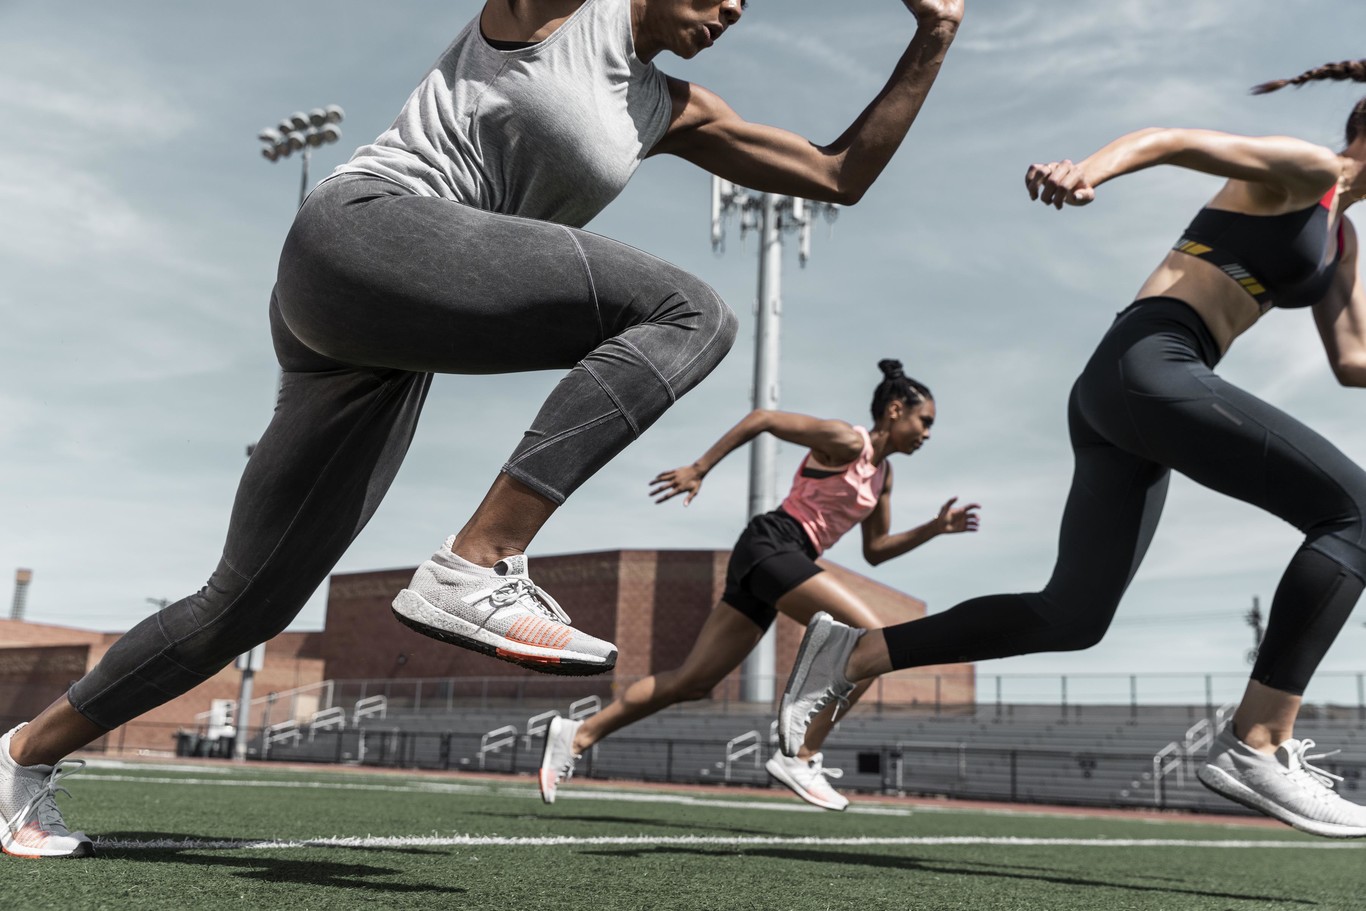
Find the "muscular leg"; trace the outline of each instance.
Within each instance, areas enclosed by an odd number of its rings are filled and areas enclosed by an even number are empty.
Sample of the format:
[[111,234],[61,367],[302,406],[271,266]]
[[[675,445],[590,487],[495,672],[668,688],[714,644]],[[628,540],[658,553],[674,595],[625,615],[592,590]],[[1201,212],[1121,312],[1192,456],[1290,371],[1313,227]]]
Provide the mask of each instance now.
[[247,465],[234,503],[226,544],[218,568],[202,590],[159,611],[126,633],[66,696],[14,736],[11,749],[22,764],[51,763],[140,714],[192,688],[250,648],[285,628],[370,518],[397,471],[411,439],[430,382],[429,375],[388,369],[350,368],[309,351],[290,334],[272,300],[271,321],[277,354],[284,370],[276,412]]
[[1308,427],[1212,373],[1198,375],[1201,395],[1175,407],[1169,418],[1178,434],[1191,435],[1198,426],[1206,443],[1196,451],[1165,445],[1157,455],[1200,484],[1266,510],[1306,532],[1306,540],[1287,565],[1272,601],[1267,630],[1250,681],[1233,719],[1234,733],[1247,745],[1269,754],[1291,737],[1305,688],[1360,597],[1366,572],[1366,472]]
[[850,658],[846,673],[854,680],[901,668],[981,660],[1036,652],[1086,649],[1101,639],[1151,541],[1165,500],[1170,473],[1161,465],[1117,447],[1100,435],[1083,412],[1076,388],[1069,402],[1069,422],[1075,457],[1074,475],[1062,517],[1057,560],[1050,580],[1041,592],[994,595],[971,599],[945,611],[863,636]]
[[709,287],[687,273],[625,245],[559,226],[487,213],[442,200],[410,196],[381,180],[325,183],[304,206],[285,244],[270,319],[285,377],[275,418],[257,446],[239,488],[224,554],[206,588],[149,618],[125,635],[68,695],[85,725],[64,708],[50,710],[19,733],[14,749],[45,763],[195,686],[243,652],[284,629],[377,507],[405,453],[433,372],[486,373],[573,367],[553,392],[464,535],[471,554],[486,563],[524,547],[558,504],[713,369],[733,341],[737,320]]
[[[774,607],[805,627],[817,612],[826,611],[841,623],[861,629],[876,629],[879,625],[877,618],[863,602],[828,573],[823,572],[809,578],[779,599]],[[803,745],[798,753],[798,758],[807,761],[818,752],[834,727],[837,705],[832,703],[811,719]],[[851,708],[871,685],[873,681],[871,677],[859,681],[846,701]]]
[[610,705],[585,720],[576,733],[573,749],[575,753],[581,754],[615,731],[679,702],[705,698],[727,674],[737,668],[758,642],[763,632],[753,621],[725,602],[719,602],[707,619],[686,659],[680,667],[635,681]]
[[[1215,375],[1209,367],[1212,342],[1189,309],[1167,302],[1107,336],[1084,374],[1073,399],[1074,436],[1079,421],[1122,458],[1177,470],[1207,487],[1259,507],[1299,528],[1307,537],[1285,571],[1273,601],[1270,622],[1244,703],[1235,717],[1235,730],[1247,743],[1266,752],[1290,736],[1303,689],[1362,593],[1366,564],[1366,473],[1327,441],[1297,421]],[[1128,580],[1109,567],[1110,589],[1102,589],[1089,619],[1082,613],[1088,593],[1057,574],[1040,596],[1000,596],[971,602],[985,628],[1017,635],[1017,650],[988,654],[964,622],[929,642],[920,634],[934,618],[886,630],[884,652],[866,640],[855,649],[846,673],[874,673],[886,667],[1001,656],[1036,650],[1056,635],[1060,619],[1082,635],[1082,643],[1103,631],[1115,582]],[[1065,515],[1060,568],[1075,554],[1112,561],[1122,554],[1109,527],[1116,519],[1107,511],[1087,510],[1074,522],[1074,509],[1101,489],[1083,479],[1083,456],[1094,464],[1095,456],[1078,448],[1078,472]],[[1113,469],[1107,472],[1110,484],[1120,475]]]
[[[685,271],[627,245],[565,226],[485,212],[440,199],[407,195],[379,180],[316,191],[342,194],[349,203],[310,211],[312,198],[287,242],[282,284],[289,292],[289,324],[311,348],[342,360],[439,373],[492,373],[547,369],[570,369],[547,399],[478,509],[457,536],[455,549],[468,560],[489,565],[505,555],[522,552],[558,505],[716,367],[733,342],[738,321],[710,287]],[[360,270],[364,284],[317,288],[316,282],[294,280],[296,270],[307,280],[320,271],[348,274]]]

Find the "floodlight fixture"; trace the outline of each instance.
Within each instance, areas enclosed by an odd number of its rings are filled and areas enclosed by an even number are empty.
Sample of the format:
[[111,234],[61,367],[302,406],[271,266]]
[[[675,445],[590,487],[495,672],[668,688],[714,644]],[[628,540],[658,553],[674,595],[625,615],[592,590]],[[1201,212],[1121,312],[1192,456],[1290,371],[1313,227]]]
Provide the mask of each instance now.
[[344,119],[344,111],[339,105],[331,104],[326,106],[312,109],[307,113],[298,110],[280,121],[277,127],[267,127],[259,132],[258,139],[265,144],[261,156],[272,162],[291,156],[295,152],[302,152],[302,175],[299,201],[301,206],[307,193],[310,150],[338,141],[342,135],[341,129],[335,125]]

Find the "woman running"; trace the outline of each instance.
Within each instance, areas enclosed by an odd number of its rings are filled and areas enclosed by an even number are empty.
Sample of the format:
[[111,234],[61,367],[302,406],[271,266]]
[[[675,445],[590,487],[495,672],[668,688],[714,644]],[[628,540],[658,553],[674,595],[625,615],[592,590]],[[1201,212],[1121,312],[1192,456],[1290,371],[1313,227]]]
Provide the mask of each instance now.
[[[1198,776],[1208,788],[1310,833],[1333,837],[1366,837],[1366,809],[1338,796],[1328,773],[1310,765],[1312,741],[1296,740],[1292,731],[1305,687],[1357,601],[1366,575],[1366,472],[1324,439],[1294,419],[1218,377],[1212,370],[1229,345],[1271,307],[1312,309],[1330,364],[1343,386],[1366,386],[1366,292],[1358,277],[1358,236],[1342,213],[1366,194],[1366,98],[1359,101],[1348,119],[1343,153],[1288,137],[1252,138],[1194,129],[1149,129],[1123,136],[1082,161],[1032,165],[1025,176],[1030,196],[1056,208],[1091,203],[1098,186],[1153,165],[1170,164],[1228,178],[1110,328],[1072,390],[1068,410],[1076,473],[1063,515],[1057,566],[1042,592],[979,597],[930,617],[867,634],[821,615],[812,621],[784,697],[779,733],[785,752],[799,747],[810,715],[866,678],[895,669],[1089,647],[1100,641],[1154,533],[1171,470],[1290,522],[1307,535],[1281,579],[1250,681],[1230,726],[1218,735]],[[1366,81],[1366,60],[1320,66],[1294,79],[1257,86],[1258,94],[1323,78]]]
[[[891,454],[912,454],[929,440],[936,405],[928,388],[904,374],[900,361],[883,359],[878,365],[885,376],[872,395],[872,430],[842,421],[757,409],[731,429],[694,463],[656,476],[651,493],[659,503],[685,493],[685,507],[699,493],[704,477],[727,455],[764,432],[810,450],[799,465],[790,493],[779,508],[752,518],[730,555],[724,592],[681,667],[635,681],[614,703],[583,721],[551,719],[538,780],[544,801],[553,804],[559,783],[570,777],[578,757],[609,734],[678,702],[705,698],[723,678],[741,665],[780,612],[805,625],[817,612],[828,612],[850,626],[865,629],[878,626],[871,609],[813,561],[857,524],[862,523],[864,556],[873,566],[905,553],[942,534],[978,530],[977,503],[955,508],[956,497],[945,503],[934,519],[908,531],[891,535]],[[849,801],[830,786],[827,777],[839,777],[841,770],[824,768],[820,748],[833,727],[833,705],[812,723],[795,758],[776,753],[767,763],[768,772],[806,801],[826,809],[843,810]],[[856,687],[847,701],[855,701],[867,687]]]
[[24,856],[88,856],[91,840],[66,828],[54,800],[62,757],[203,681],[289,624],[378,506],[407,450],[433,373],[486,373],[568,368],[470,520],[423,564],[393,605],[398,618],[422,633],[550,673],[600,673],[614,667],[615,647],[569,626],[569,618],[528,576],[525,549],[561,503],[714,368],[732,344],[737,320],[711,288],[693,276],[631,247],[579,230],[617,195],[644,157],[668,152],[753,189],[852,205],[864,194],[897,149],[926,98],[961,19],[964,0],[904,0],[918,27],[886,86],[841,136],[827,146],[742,119],[713,93],[666,75],[651,62],[664,51],[693,58],[740,21],[745,0],[489,0],[408,99],[393,126],[311,193],[285,241],[270,309],[271,331],[283,374],[276,412],[241,480],[221,561],[203,590],[162,610],[127,633],[64,698],[0,739],[0,848]]

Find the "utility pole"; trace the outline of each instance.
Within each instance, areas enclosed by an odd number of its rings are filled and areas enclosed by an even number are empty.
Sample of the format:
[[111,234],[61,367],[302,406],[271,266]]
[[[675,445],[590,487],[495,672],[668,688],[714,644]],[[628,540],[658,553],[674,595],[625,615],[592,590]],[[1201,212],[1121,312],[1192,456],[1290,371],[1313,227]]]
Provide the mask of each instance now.
[[1255,664],[1264,635],[1264,630],[1258,597],[1253,595],[1252,607],[1244,616],[1245,623],[1254,630],[1254,645],[1246,654],[1246,659],[1249,664]]
[[[803,268],[810,257],[811,228],[816,215],[823,214],[830,223],[837,217],[837,207],[827,203],[813,202],[796,197],[750,191],[713,176],[711,191],[711,239],[714,252],[724,253],[726,215],[738,214],[742,240],[749,231],[758,231],[760,238],[754,369],[752,399],[753,409],[777,409],[779,402],[781,275],[784,233],[798,233],[798,260]],[[751,518],[778,506],[776,475],[777,440],[766,433],[750,442],[750,479],[747,514]],[[774,699],[776,670],[774,630],[772,626],[741,667],[741,699],[753,702],[770,702]]]

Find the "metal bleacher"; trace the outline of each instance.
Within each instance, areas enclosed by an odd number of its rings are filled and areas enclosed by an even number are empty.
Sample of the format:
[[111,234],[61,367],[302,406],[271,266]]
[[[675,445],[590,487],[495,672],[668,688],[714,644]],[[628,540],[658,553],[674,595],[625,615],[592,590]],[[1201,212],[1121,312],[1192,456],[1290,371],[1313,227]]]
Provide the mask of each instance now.
[[[1227,719],[1229,706],[1005,706],[964,706],[952,711],[918,709],[856,710],[839,724],[824,748],[826,766],[842,768],[841,791],[925,795],[982,800],[1100,806],[1160,807],[1234,813],[1246,811],[1204,790],[1193,773],[1218,725]],[[529,774],[539,765],[545,727],[556,713],[578,718],[600,707],[596,696],[580,704],[455,710],[406,711],[394,708],[338,723],[335,712],[269,745],[269,759]],[[578,766],[576,775],[601,779],[756,785],[770,784],[762,764],[773,749],[772,712],[715,714],[704,702],[673,707],[621,731],[599,744]],[[1355,792],[1366,789],[1366,722],[1354,712],[1323,710],[1304,713],[1296,734],[1342,752],[1318,763],[1344,779],[1340,787],[1349,799],[1362,800]]]

